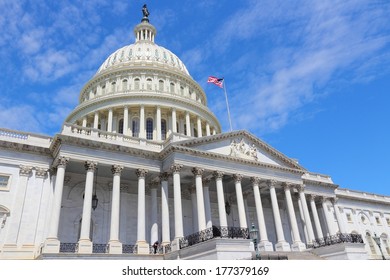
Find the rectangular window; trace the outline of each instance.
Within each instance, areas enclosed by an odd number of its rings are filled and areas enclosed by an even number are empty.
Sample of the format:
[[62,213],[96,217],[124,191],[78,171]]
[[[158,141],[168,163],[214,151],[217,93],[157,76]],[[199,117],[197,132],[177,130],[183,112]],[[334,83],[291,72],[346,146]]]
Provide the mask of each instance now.
[[8,175],[0,174],[0,191],[3,190],[3,191],[5,190],[9,190],[9,188],[10,176]]
[[380,225],[381,224],[380,219],[379,217],[375,217],[375,218],[377,225]]
[[350,213],[345,214],[347,215],[347,221],[351,223],[352,223],[352,218]]

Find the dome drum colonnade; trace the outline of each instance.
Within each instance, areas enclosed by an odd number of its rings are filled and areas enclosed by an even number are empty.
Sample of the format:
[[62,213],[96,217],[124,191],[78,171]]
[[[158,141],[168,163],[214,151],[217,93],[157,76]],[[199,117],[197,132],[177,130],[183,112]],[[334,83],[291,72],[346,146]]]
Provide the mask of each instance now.
[[[212,227],[212,216],[210,203],[209,186],[210,179],[214,178],[217,196],[219,228],[225,228],[229,227],[227,218],[224,185],[224,178],[233,179],[240,228],[244,229],[248,228],[246,198],[250,194],[242,192],[242,180],[250,181],[254,200],[260,237],[259,250],[264,251],[275,251],[302,251],[309,247],[315,239],[322,239],[324,235],[329,236],[335,235],[337,231],[332,223],[327,201],[331,200],[334,207],[338,223],[342,224],[340,215],[337,211],[338,207],[331,198],[321,197],[321,204],[326,224],[326,229],[321,228],[314,195],[310,195],[304,193],[304,185],[245,176],[238,174],[225,174],[221,171],[207,171],[207,178],[203,176],[206,172],[203,168],[186,166],[186,178],[189,169],[193,175],[194,186],[192,192],[195,198],[193,205],[193,215],[197,223],[194,232],[200,232]],[[156,175],[150,184],[150,193],[152,204],[151,209],[146,210],[146,175],[149,171],[141,168],[133,170],[138,178],[136,244],[138,254],[149,254],[150,251],[146,236],[146,217],[150,215],[152,224],[150,231],[150,242],[158,241],[161,229],[161,246],[172,245],[172,250],[180,250],[180,241],[184,236],[183,220],[182,193],[183,164],[173,164],[168,171]],[[70,158],[61,157],[56,162],[57,170],[55,186],[53,213],[51,217],[49,235],[43,251],[47,253],[60,253],[60,242],[58,238],[58,233],[60,221],[62,194],[64,186],[65,171]],[[124,167],[119,165],[111,165],[112,177],[111,217],[110,222],[110,236],[108,244],[108,254],[122,254],[124,244],[119,240],[120,224],[119,212],[121,192],[120,188],[121,176]],[[85,165],[86,175],[81,229],[77,253],[92,253],[92,242],[90,238],[90,225],[92,209],[91,205],[93,189],[93,179],[98,162],[86,161]],[[272,205],[272,212],[277,240],[274,245],[269,241],[262,203],[262,197],[268,194]],[[293,243],[286,242],[280,211],[280,199],[276,193],[283,194],[287,209]],[[305,244],[301,239],[293,199],[298,203],[300,215],[305,225]],[[168,187],[172,183],[174,205],[173,210],[174,221],[170,220],[170,215]],[[161,210],[157,211],[158,199],[157,192],[159,187],[160,188]],[[174,222],[174,231],[171,235],[170,222]],[[161,221],[158,221],[158,212],[161,214]],[[309,203],[305,198],[309,196]],[[343,232],[340,226],[338,231]],[[311,209],[311,217],[309,210],[309,205]],[[298,195],[292,195],[293,191]],[[314,229],[312,224],[314,220]]]

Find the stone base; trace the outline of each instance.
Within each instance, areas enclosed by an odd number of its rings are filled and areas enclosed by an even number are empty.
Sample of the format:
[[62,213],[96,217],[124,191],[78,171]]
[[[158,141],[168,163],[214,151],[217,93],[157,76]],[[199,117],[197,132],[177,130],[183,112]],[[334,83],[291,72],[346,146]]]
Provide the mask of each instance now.
[[92,254],[93,248],[93,244],[89,239],[87,240],[79,240],[78,245],[78,252],[76,253],[83,254]]
[[287,252],[291,251],[291,249],[289,243],[288,243],[284,241],[280,242],[278,242],[275,246],[275,251],[280,251]]
[[137,245],[137,254],[150,254],[149,244],[147,242],[143,241],[138,241],[136,245]]
[[291,247],[291,251],[299,251],[299,252],[307,250],[306,249],[306,247],[304,243],[300,242],[296,242],[292,244]]
[[109,241],[108,253],[111,254],[122,254],[122,243],[118,241]]
[[180,250],[180,240],[181,239],[177,238],[173,240],[171,244],[171,251],[176,251]]
[[274,250],[273,247],[272,243],[268,241],[260,241],[260,243],[258,245],[258,250],[261,251],[272,251]]
[[57,239],[52,238],[52,239],[49,238],[45,240],[43,249],[43,253],[49,253],[47,254],[54,253],[59,253],[60,251],[60,241]]
[[37,258],[40,253],[39,251],[39,247],[38,247],[33,244],[24,244],[20,246],[21,245],[13,244],[4,244],[0,252],[0,259],[22,260],[33,259]]

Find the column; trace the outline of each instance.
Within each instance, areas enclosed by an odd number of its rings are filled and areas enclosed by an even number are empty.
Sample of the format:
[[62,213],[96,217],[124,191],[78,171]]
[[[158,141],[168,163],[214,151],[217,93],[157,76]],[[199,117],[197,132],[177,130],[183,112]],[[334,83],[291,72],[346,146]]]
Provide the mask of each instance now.
[[157,193],[157,189],[159,182],[157,181],[153,181],[150,186],[151,198],[151,225],[152,223],[150,234],[150,240],[151,244],[155,244],[154,243],[159,241],[158,222],[158,210]]
[[137,223],[137,243],[136,241],[137,249],[137,254],[149,254],[149,245],[146,241],[146,215],[145,197],[146,199],[145,192],[145,177],[148,171],[144,169],[137,169],[136,174],[138,178],[138,200]]
[[305,240],[306,240],[306,244],[308,243],[309,239],[308,231],[307,228],[303,211],[303,208],[302,203],[300,197],[298,193],[295,194],[298,203],[299,213],[303,228]]
[[160,174],[161,186],[161,205],[162,227],[162,245],[164,246],[168,244],[170,244],[170,231],[169,210],[169,203],[168,186],[168,182],[169,174],[166,172]]
[[340,233],[347,233],[345,229],[344,221],[341,215],[340,210],[340,209],[337,203],[338,199],[337,198],[333,198],[331,201],[333,205],[335,211],[337,222],[338,222],[339,228]]
[[108,118],[107,130],[108,132],[112,132],[113,116],[113,109],[109,109]]
[[177,126],[176,113],[176,109],[174,108],[172,108],[172,131],[173,133],[177,133]]
[[198,137],[202,137],[202,126],[200,117],[197,117],[197,123]]
[[172,243],[172,250],[179,250],[180,248],[179,239],[183,237],[184,237],[183,222],[182,207],[181,194],[180,171],[183,165],[175,164],[171,167],[171,169],[173,176],[174,205],[174,209],[175,231],[175,238],[173,242]]
[[124,108],[123,128],[123,134],[127,136],[129,136],[129,121],[128,123],[129,117],[128,108],[126,105]]
[[156,122],[157,134],[157,138],[155,138],[159,141],[161,141],[161,110],[160,106],[157,106],[156,111]]
[[242,190],[241,181],[243,177],[242,175],[238,174],[234,174],[233,177],[235,183],[235,187],[236,193],[237,203],[239,218],[240,227],[243,228],[247,228],[246,216]]
[[275,187],[277,183],[275,180],[269,180],[268,183],[270,194],[273,213],[276,231],[277,239],[277,243],[275,246],[275,250],[278,251],[291,251],[290,246],[285,240],[282,223],[277,198]]
[[82,120],[82,127],[87,127],[87,118],[85,115]]
[[319,239],[323,239],[323,235],[321,226],[315,202],[315,195],[311,195],[310,198],[310,202],[311,208],[313,215],[315,226],[318,240]]
[[189,112],[186,112],[185,116],[186,126],[186,134],[187,136],[191,136],[191,130],[190,117]]
[[262,205],[260,192],[259,187],[260,179],[256,177],[252,177],[251,180],[252,185],[253,189],[253,193],[255,202],[256,211],[258,223],[260,238],[259,237],[258,247],[259,251],[273,251],[273,247],[272,244],[268,239],[266,226],[263,209]]
[[55,161],[55,165],[57,165],[57,169],[55,185],[54,193],[53,202],[49,227],[49,232],[43,250],[44,253],[59,253],[60,249],[60,242],[58,239],[58,232],[60,216],[63,190],[66,166],[69,161],[69,158],[64,157],[60,157]]
[[91,254],[92,252],[92,242],[90,238],[91,217],[92,209],[93,184],[94,174],[97,165],[98,164],[94,162],[88,161],[85,164],[85,168],[87,172],[86,177],[84,196],[83,208],[81,225],[80,238],[78,244],[78,253],[82,253]]
[[204,201],[203,190],[202,177],[204,170],[205,169],[197,168],[193,168],[192,171],[195,177],[196,195],[197,199],[197,203],[198,223],[198,227],[199,231],[202,231],[206,229],[206,223],[205,210]]
[[306,249],[306,247],[302,242],[300,238],[295,212],[290,190],[291,186],[292,185],[288,183],[284,183],[283,186],[284,188],[287,205],[290,222],[292,233],[293,244],[291,246],[291,250],[294,251],[302,251]]
[[315,239],[314,233],[311,221],[306,199],[304,191],[304,186],[302,185],[298,185],[297,187],[299,194],[302,206],[303,214],[304,214],[305,222],[307,229],[308,235],[308,239],[307,244],[312,244],[314,239]]
[[216,135],[216,129],[214,127],[213,130],[212,134],[215,135]]
[[209,180],[208,178],[203,180],[203,192],[205,209],[206,223],[206,228],[212,228],[212,221],[211,210],[210,197],[209,190],[209,186],[210,178]]
[[113,176],[112,202],[111,211],[110,237],[109,242],[109,254],[122,254],[122,244],[119,240],[120,220],[120,181],[121,173],[124,167],[117,165],[113,165],[111,169]]
[[211,135],[210,128],[210,126],[208,122],[206,122],[206,135],[209,136]]
[[94,114],[94,122],[93,127],[94,129],[98,129],[99,117],[99,113],[97,110]]
[[141,105],[140,108],[140,128],[139,137],[144,139],[146,138],[145,123],[145,109],[144,105]]
[[219,219],[220,227],[227,227],[227,219],[226,214],[225,203],[223,187],[223,181],[222,181],[224,173],[220,171],[214,171],[213,175],[216,181],[217,198],[218,202],[218,207]]

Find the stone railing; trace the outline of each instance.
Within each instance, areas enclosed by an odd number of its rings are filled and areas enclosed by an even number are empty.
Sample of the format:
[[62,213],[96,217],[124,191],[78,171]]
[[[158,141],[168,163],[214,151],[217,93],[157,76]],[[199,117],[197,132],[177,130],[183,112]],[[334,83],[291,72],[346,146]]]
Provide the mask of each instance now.
[[3,140],[21,143],[25,143],[27,141],[32,144],[37,145],[43,147],[49,147],[50,144],[52,140],[52,137],[32,133],[28,133],[1,128],[0,129],[0,139],[5,139]]
[[359,234],[348,234],[340,233],[335,235],[329,236],[322,238],[313,240],[313,244],[308,244],[307,248],[316,248],[333,245],[335,244],[346,243],[364,243],[363,240],[362,236]]
[[208,228],[205,230],[198,232],[192,234],[180,239],[180,249],[185,248],[202,242],[216,238],[228,238],[235,239],[233,238],[242,239],[249,239],[249,232],[248,228],[230,227],[213,226],[212,228]]

